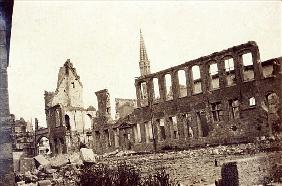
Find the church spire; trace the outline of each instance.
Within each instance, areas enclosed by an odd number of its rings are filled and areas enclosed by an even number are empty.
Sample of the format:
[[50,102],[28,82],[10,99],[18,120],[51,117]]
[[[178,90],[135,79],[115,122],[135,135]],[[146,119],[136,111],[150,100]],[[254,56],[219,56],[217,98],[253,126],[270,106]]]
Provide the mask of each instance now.
[[140,30],[140,59],[139,64],[141,76],[142,76],[150,74],[150,60],[149,62],[147,54],[144,41],[141,29]]

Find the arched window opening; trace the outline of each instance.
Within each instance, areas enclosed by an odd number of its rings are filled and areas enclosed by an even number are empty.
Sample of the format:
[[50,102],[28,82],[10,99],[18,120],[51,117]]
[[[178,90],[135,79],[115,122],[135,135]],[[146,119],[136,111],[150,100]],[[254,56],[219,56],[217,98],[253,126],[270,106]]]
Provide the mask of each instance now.
[[180,97],[184,97],[187,96],[187,92],[186,79],[186,74],[184,70],[179,70],[178,72],[179,88],[179,93],[180,91],[179,95]]
[[69,130],[71,129],[70,122],[70,117],[67,115],[65,115],[65,125],[68,131]]
[[154,100],[157,101],[160,99],[160,95],[159,88],[158,78],[153,78],[153,82],[154,92]]
[[171,76],[170,74],[166,74],[165,77],[166,91],[166,100],[171,100],[173,99],[173,95],[172,86]]
[[254,79],[254,72],[253,61],[252,54],[251,53],[247,53],[242,55],[243,65],[243,80],[246,81],[250,81]]
[[193,84],[192,88],[193,86],[193,94],[197,94],[202,92],[201,81],[200,69],[198,65],[196,65],[192,67],[192,72]]
[[37,145],[38,152],[36,153],[41,154],[42,154],[46,155],[51,153],[50,145],[49,143],[49,139],[45,137],[42,137],[39,141]]
[[218,68],[217,63],[214,63],[209,66],[210,84],[210,90],[218,89],[219,87],[219,79]]
[[85,120],[85,124],[84,129],[88,130],[92,128],[92,116],[90,114],[86,114]]
[[236,84],[235,77],[234,62],[233,58],[227,58],[229,59],[225,59],[224,61],[226,76],[227,86],[231,86],[235,84]]

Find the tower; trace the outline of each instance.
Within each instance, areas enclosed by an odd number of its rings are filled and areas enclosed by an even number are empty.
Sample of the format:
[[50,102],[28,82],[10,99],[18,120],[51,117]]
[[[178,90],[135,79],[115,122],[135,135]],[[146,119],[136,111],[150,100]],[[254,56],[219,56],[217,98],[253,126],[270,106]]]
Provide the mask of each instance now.
[[144,41],[143,36],[141,30],[140,31],[140,59],[139,64],[140,72],[141,76],[147,75],[151,73],[150,68],[150,60],[149,62],[147,54]]

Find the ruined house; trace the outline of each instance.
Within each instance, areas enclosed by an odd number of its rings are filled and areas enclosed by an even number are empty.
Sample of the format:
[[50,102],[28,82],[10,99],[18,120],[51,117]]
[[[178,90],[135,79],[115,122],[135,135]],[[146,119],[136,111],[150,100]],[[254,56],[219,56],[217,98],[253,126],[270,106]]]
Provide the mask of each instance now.
[[[94,119],[93,128],[94,149],[96,153],[103,153],[119,149],[131,149],[137,151],[149,151],[170,148],[180,148],[185,149],[202,146],[249,142],[264,136],[274,136],[281,132],[281,106],[282,102],[281,81],[281,64],[282,58],[276,58],[261,62],[259,49],[256,43],[252,41],[217,52],[155,73],[150,73],[150,63],[148,59],[142,34],[140,40],[140,68],[141,76],[135,79],[135,83],[137,99],[137,106],[132,113],[119,119],[115,122],[109,122],[103,114]],[[98,102],[109,105],[107,96],[109,96],[106,90],[102,90],[103,96],[97,96]],[[99,106],[98,112],[107,113],[107,108]]]
[[34,137],[34,132],[32,128],[32,124],[31,123],[26,121],[22,118],[21,118],[18,120],[16,120],[14,115],[12,114],[11,113],[11,118],[12,136],[13,142],[12,146],[13,148],[13,152],[22,152],[27,156],[32,156],[35,154]]
[[96,110],[94,107],[84,108],[82,92],[83,90],[83,86],[77,73],[75,69],[69,59],[68,59],[60,69],[58,75],[57,87],[55,92],[49,92],[45,91],[44,97],[45,101],[45,110],[47,125],[47,129],[37,129],[35,133],[37,142],[38,143],[42,137],[47,137],[49,140],[51,152],[55,154],[65,153],[79,150],[81,145],[91,147],[92,141],[92,136],[91,129],[87,129],[85,123],[85,117],[90,117],[91,121],[96,114]]

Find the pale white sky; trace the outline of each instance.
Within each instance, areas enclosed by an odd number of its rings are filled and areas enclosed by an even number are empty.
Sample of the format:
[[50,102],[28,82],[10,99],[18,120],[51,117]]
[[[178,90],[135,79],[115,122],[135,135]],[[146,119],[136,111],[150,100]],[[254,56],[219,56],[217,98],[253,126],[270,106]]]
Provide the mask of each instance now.
[[226,2],[222,1],[186,2],[173,1],[157,2],[130,2],[126,1],[118,2],[62,1],[15,1],[14,8],[10,56],[9,79],[10,111],[18,117],[24,117],[27,121],[38,116],[40,125],[45,125],[44,102],[44,90],[54,91],[56,87],[58,70],[69,57],[76,68],[84,87],[84,106],[94,105],[97,109],[96,97],[94,92],[106,88],[110,91],[112,106],[114,106],[114,98],[135,98],[134,77],[139,76],[139,29],[141,28],[144,36],[146,48],[151,64],[151,71],[155,72],[230,47],[252,40],[256,41],[259,46],[261,54],[261,60],[282,56],[281,43],[281,2],[277,1],[267,2],[260,1],[256,2]]

